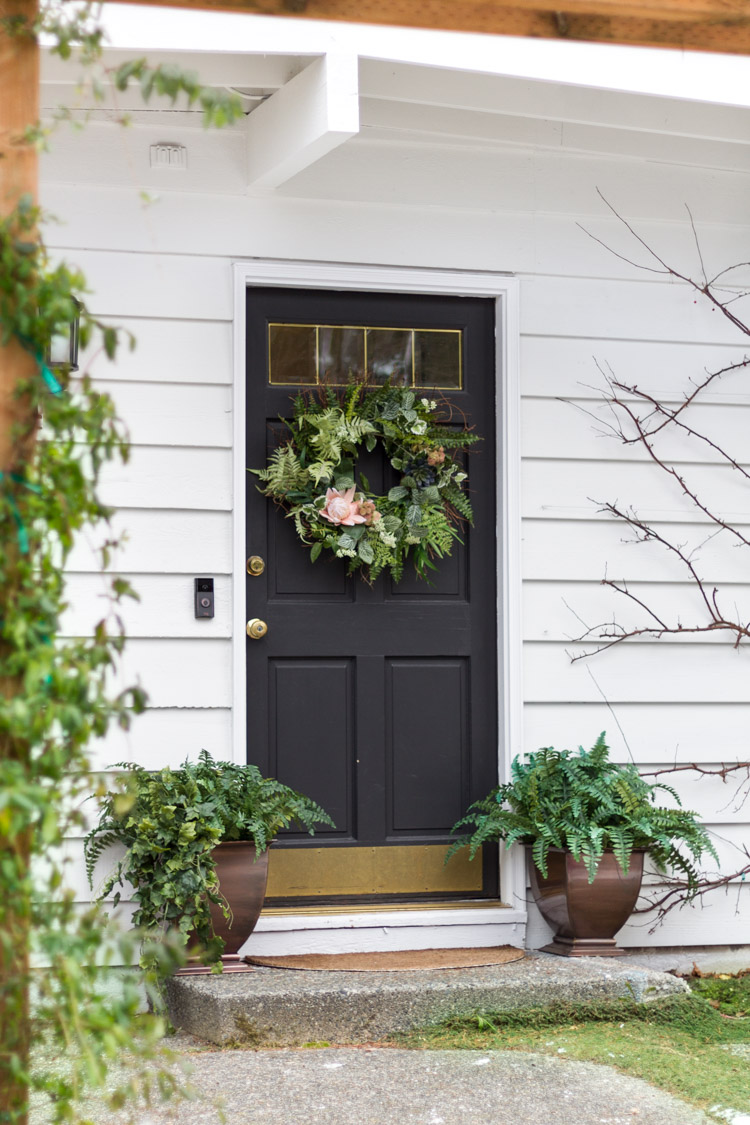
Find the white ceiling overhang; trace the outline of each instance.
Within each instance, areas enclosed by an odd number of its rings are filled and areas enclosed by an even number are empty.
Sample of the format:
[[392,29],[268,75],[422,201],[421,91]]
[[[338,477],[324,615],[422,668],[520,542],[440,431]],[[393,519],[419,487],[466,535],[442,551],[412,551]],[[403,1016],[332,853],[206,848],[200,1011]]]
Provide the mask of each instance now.
[[[606,153],[746,170],[750,167],[750,105],[718,103],[696,95],[705,86],[716,96],[716,84],[698,85],[694,98],[624,88],[625,76],[612,66],[607,87],[601,70],[594,66],[572,75],[557,61],[543,78],[529,60],[525,77],[503,52],[494,56],[467,50],[467,37],[434,34],[430,51],[416,33],[391,33],[400,50],[386,51],[382,36],[368,34],[379,29],[359,29],[360,50],[353,50],[354,38],[339,34],[325,42],[317,29],[306,53],[292,34],[283,38],[297,50],[239,50],[241,36],[231,51],[218,50],[209,36],[204,50],[194,49],[188,37],[184,48],[168,50],[157,40],[148,51],[149,60],[196,70],[205,83],[239,91],[247,111],[243,122],[233,129],[244,134],[246,145],[246,188],[252,192],[272,192],[355,138],[404,140],[412,144],[491,147],[521,145],[585,153]],[[98,105],[76,90],[79,75],[76,66],[49,55],[43,59],[42,105],[47,113],[60,103],[79,104],[81,113],[109,121],[128,112],[136,124],[200,126],[200,112],[162,101],[144,107],[137,89]],[[132,47],[115,46],[105,53],[108,67],[142,53],[134,37]],[[588,47],[588,51],[608,54],[611,62],[619,49]],[[449,66],[445,40],[453,40],[455,49]],[[204,13],[171,14],[174,21]],[[720,59],[722,68],[731,63],[746,61]],[[750,102],[750,82],[743,96]],[[315,51],[326,42],[331,50]],[[547,49],[566,45],[540,44]]]

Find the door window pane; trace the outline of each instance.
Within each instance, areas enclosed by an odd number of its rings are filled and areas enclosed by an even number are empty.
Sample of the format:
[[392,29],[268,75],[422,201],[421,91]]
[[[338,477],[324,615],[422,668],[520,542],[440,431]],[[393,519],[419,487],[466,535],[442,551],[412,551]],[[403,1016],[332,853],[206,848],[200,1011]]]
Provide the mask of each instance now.
[[378,385],[388,381],[395,386],[412,386],[412,329],[369,328],[367,332],[367,369],[369,378]]
[[319,326],[318,365],[320,382],[335,385],[345,385],[353,378],[361,378],[365,370],[365,330],[362,328]]
[[269,324],[269,382],[273,385],[301,385],[317,383],[316,326]]
[[429,388],[460,389],[462,385],[461,342],[461,332],[452,330],[441,331],[415,330],[414,335],[414,386]]

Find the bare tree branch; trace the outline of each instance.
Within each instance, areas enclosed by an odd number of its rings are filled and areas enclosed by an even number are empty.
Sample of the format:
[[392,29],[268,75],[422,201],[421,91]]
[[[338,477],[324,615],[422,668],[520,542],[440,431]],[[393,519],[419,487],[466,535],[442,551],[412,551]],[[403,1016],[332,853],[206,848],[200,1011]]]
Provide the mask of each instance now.
[[[750,639],[750,621],[744,621],[736,604],[731,614],[722,610],[719,587],[708,582],[699,568],[698,550],[719,535],[741,548],[750,547],[750,534],[738,521],[725,517],[707,496],[700,482],[701,462],[691,463],[690,471],[663,451],[664,434],[678,433],[711,456],[711,463],[730,470],[740,484],[750,484],[750,464],[746,455],[735,455],[695,421],[689,412],[722,377],[750,368],[750,355],[743,358],[690,380],[688,389],[676,400],[617,377],[611,368],[596,361],[605,384],[600,390],[604,416],[578,403],[573,404],[594,420],[599,430],[617,439],[624,448],[641,449],[678,495],[688,499],[712,530],[699,544],[684,543],[632,508],[615,501],[597,502],[600,511],[628,526],[636,542],[658,544],[679,566],[698,598],[698,619],[691,624],[651,603],[653,596],[634,591],[625,579],[615,581],[606,574],[601,583],[617,593],[644,619],[628,628],[615,619],[590,627],[577,615],[585,630],[575,641],[588,647],[570,657],[575,662],[633,640],[673,638],[726,633],[736,647]],[[693,215],[687,210],[699,264],[698,280],[668,264],[599,191],[604,204],[651,261],[639,262],[616,250],[587,230],[588,235],[620,260],[639,269],[683,283],[704,299],[744,336],[750,336],[750,326],[730,306],[749,295],[746,290],[727,284],[732,274],[741,268],[750,269],[750,261],[731,266],[709,278]],[[636,914],[649,915],[652,933],[674,909],[689,903],[703,905],[706,895],[737,888],[737,912],[742,885],[750,876],[750,852],[747,845],[735,846],[746,862],[730,874],[706,873],[696,887],[679,878],[669,878],[644,893]],[[717,778],[731,790],[726,808],[741,809],[750,797],[750,759],[707,766],[693,761],[642,771],[644,777],[691,773],[697,779]]]
[[[750,862],[745,866],[726,876],[707,876],[701,880],[696,888],[690,889],[686,881],[674,879],[643,896],[641,905],[637,906],[633,913],[637,915],[656,912],[656,917],[649,929],[649,933],[655,932],[663,923],[672,910],[697,901],[701,903],[705,895],[724,888],[728,893],[733,885],[737,887],[738,897],[735,913],[740,914],[739,895],[742,884],[750,875]],[[750,861],[750,854],[745,848],[745,854]]]

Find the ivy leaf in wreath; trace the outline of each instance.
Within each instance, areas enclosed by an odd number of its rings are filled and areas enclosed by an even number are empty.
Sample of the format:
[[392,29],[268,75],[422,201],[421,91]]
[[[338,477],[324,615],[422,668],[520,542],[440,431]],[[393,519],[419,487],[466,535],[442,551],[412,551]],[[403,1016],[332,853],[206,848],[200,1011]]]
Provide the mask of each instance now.
[[[481,439],[467,427],[456,429],[434,399],[418,398],[413,391],[387,385],[373,387],[353,381],[339,396],[328,387],[319,401],[299,393],[293,400],[293,418],[286,424],[290,438],[271,454],[266,468],[248,470],[259,478],[259,490],[278,504],[292,518],[300,540],[309,547],[312,563],[326,550],[347,561],[349,573],[356,571],[370,584],[387,568],[395,581],[400,581],[407,558],[411,557],[418,577],[428,581],[428,570],[435,570],[434,559],[449,556],[464,522],[473,523],[472,505],[464,490],[467,475],[456,455]],[[400,480],[383,495],[373,493],[365,476],[356,467],[362,447],[372,454],[379,446]]]

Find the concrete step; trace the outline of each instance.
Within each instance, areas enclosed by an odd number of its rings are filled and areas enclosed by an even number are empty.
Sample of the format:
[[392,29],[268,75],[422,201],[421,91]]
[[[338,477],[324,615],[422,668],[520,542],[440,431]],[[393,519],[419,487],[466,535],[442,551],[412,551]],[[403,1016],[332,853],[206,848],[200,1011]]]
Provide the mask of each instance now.
[[571,959],[535,952],[523,959],[504,965],[477,968],[386,972],[346,972],[293,970],[258,967],[247,973],[175,977],[167,983],[167,1003],[170,1016],[176,1028],[223,1046],[288,1046],[309,1043],[362,1043],[479,1010],[504,1011],[559,1002],[586,1003],[626,999],[649,1002],[689,992],[683,981],[666,973],[640,966],[628,957]]

